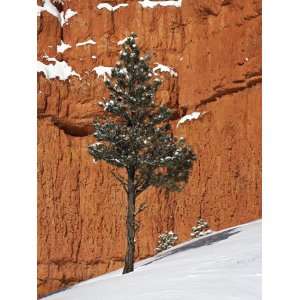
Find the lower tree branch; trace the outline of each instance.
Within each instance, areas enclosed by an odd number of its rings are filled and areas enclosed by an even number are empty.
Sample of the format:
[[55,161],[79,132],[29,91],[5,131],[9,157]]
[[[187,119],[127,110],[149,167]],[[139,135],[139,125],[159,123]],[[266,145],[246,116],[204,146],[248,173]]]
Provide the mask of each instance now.
[[121,176],[117,174],[113,171],[111,171],[111,173],[121,184],[126,192],[128,193],[127,184],[124,178]]
[[146,203],[144,202],[143,202],[136,211],[134,215],[136,216],[140,213],[146,208],[148,207]]
[[146,180],[143,184],[138,187],[137,186],[136,192],[137,197],[139,195],[144,191],[150,186],[149,180]]
[[140,222],[136,220],[135,221],[134,223],[135,233],[139,230],[140,226]]

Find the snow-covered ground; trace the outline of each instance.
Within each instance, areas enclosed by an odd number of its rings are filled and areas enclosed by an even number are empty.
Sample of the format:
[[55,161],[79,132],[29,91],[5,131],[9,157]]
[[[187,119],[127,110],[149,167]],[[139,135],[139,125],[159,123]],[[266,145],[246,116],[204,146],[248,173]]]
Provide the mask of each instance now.
[[208,236],[191,240],[136,264],[136,270],[132,273],[121,275],[121,270],[115,271],[81,283],[63,291],[44,298],[48,300],[251,300],[261,300],[261,220],[253,222],[214,233]]

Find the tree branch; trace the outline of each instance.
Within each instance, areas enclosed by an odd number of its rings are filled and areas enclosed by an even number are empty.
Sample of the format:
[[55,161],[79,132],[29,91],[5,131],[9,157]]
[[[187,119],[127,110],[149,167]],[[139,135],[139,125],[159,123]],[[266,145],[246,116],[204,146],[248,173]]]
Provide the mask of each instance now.
[[128,192],[127,186],[126,182],[123,177],[117,174],[112,171],[111,172],[111,173],[121,184],[126,192]]
[[139,230],[140,226],[140,222],[136,220],[134,222],[134,227],[135,233]]
[[136,181],[135,186],[136,191],[143,183],[143,179],[142,176],[139,176]]
[[152,175],[150,175],[143,181],[141,181],[137,184],[136,189],[136,194],[137,196],[141,194],[144,191],[150,186],[150,176]]
[[139,207],[134,214],[136,216],[140,213],[146,208],[148,207],[144,201]]
[[149,169],[146,176],[146,174],[141,174],[137,181],[136,185],[135,186],[136,190],[136,194],[137,196],[147,189],[151,184],[150,185],[151,178],[153,175],[153,169]]

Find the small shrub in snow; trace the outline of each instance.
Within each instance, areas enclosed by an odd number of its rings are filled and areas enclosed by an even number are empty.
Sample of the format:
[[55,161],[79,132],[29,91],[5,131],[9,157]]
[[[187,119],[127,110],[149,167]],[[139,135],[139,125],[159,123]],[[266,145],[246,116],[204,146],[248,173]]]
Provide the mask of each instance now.
[[156,250],[157,254],[158,253],[162,251],[166,250],[173,247],[175,244],[178,238],[176,234],[171,231],[170,231],[159,235],[158,245],[155,250]]
[[209,226],[207,222],[204,219],[200,218],[199,218],[197,222],[196,226],[192,227],[191,237],[193,238],[197,238],[212,233],[212,232],[209,228]]

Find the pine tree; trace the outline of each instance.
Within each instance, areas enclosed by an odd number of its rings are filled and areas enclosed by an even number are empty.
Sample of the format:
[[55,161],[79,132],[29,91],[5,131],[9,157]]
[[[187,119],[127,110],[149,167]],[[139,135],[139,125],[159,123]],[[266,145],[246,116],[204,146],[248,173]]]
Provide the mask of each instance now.
[[106,77],[104,82],[110,93],[109,97],[99,104],[104,107],[105,115],[103,119],[96,119],[94,123],[95,129],[94,137],[98,141],[87,148],[95,161],[103,160],[118,168],[123,168],[126,172],[126,176],[121,176],[120,172],[116,173],[112,171],[112,175],[120,182],[127,194],[127,249],[123,274],[134,271],[134,260],[136,224],[135,220],[136,214],[143,210],[146,206],[141,206],[136,210],[136,199],[144,191],[151,186],[165,188],[171,191],[180,191],[187,181],[193,162],[196,158],[190,147],[186,145],[183,138],[178,139],[171,133],[171,127],[168,122],[173,114],[167,106],[155,104],[155,95],[162,82],[154,73],[149,64],[150,56],[141,56],[140,50],[136,43],[136,34],[133,33],[123,41],[120,59],[112,70],[111,75]]
[[171,231],[167,232],[166,232],[159,235],[158,245],[157,245],[156,249],[155,249],[157,253],[171,248],[174,247],[175,244],[178,239],[177,235]]

